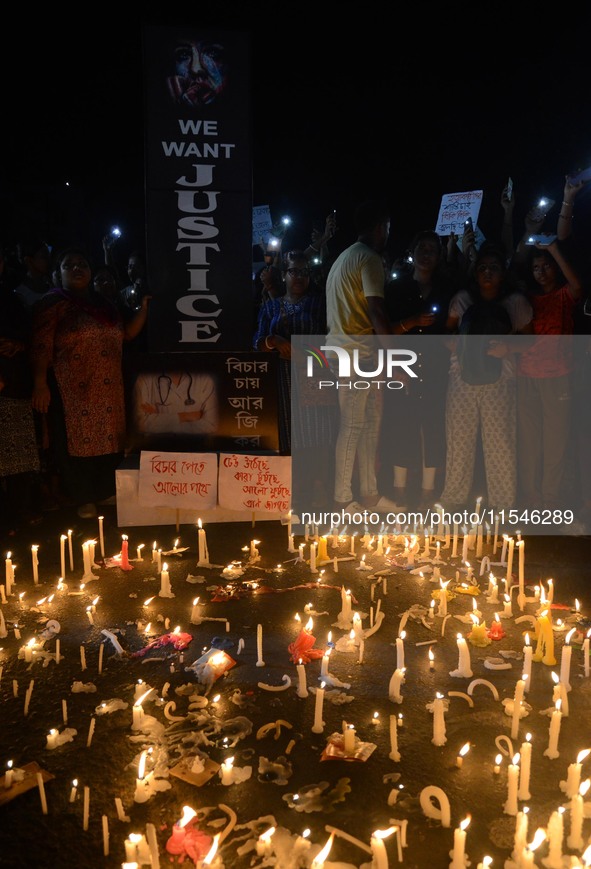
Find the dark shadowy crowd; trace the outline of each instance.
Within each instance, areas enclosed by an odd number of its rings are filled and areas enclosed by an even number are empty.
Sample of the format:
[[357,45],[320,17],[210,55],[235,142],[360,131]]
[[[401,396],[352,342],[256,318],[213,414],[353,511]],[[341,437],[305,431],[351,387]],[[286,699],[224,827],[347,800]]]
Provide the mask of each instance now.
[[[591,255],[586,234],[577,231],[577,211],[589,184],[567,177],[556,217],[534,205],[522,226],[514,226],[515,195],[506,187],[500,195],[498,231],[485,238],[472,227],[443,237],[425,226],[409,232],[403,255],[392,256],[389,204],[374,196],[357,207],[355,238],[343,239],[334,211],[311,233],[309,243],[290,247],[286,230],[274,231],[253,255],[252,296],[244,322],[250,322],[253,350],[278,355],[277,378],[279,451],[293,457],[293,498],[308,499],[305,507],[398,509],[440,503],[445,507],[462,507],[479,495],[493,508],[523,507],[552,510],[570,505],[591,525],[591,481],[589,403],[591,380]],[[151,295],[144,251],[131,250],[122,269],[117,238],[110,234],[102,240],[103,257],[96,263],[78,246],[54,251],[48,241],[33,234],[0,251],[0,517],[2,534],[15,534],[21,526],[42,521],[44,512],[67,504],[89,519],[115,499],[115,472],[127,452],[124,354],[148,351],[146,326]],[[329,344],[356,350],[369,371],[378,346],[405,340],[416,350],[422,376],[405,380],[399,392],[342,388],[321,393],[297,373],[302,362],[292,351],[292,337],[321,336]]]

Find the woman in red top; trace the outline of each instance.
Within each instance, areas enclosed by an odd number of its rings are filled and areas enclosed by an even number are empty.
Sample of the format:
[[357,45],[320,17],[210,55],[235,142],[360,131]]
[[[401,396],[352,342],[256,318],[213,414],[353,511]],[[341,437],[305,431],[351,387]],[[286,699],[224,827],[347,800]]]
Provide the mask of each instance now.
[[557,241],[553,240],[548,244],[536,243],[532,250],[530,262],[530,274],[533,279],[532,290],[527,294],[533,310],[533,334],[539,336],[530,348],[519,355],[517,389],[518,466],[520,499],[524,505],[534,509],[552,509],[559,506],[570,432],[571,416],[572,335],[574,331],[574,311],[582,292],[580,277],[562,253]]
[[123,455],[126,427],[122,359],[123,342],[136,336],[146,322],[149,297],[144,297],[141,308],[132,321],[124,325],[121,315],[113,303],[93,289],[90,263],[82,250],[71,247],[58,258],[61,286],[47,294],[36,307],[33,323],[31,350],[34,378],[32,401],[34,410],[48,414],[51,445],[67,491],[78,506],[78,513],[83,519],[96,516],[96,502],[108,502],[115,495],[115,471]]

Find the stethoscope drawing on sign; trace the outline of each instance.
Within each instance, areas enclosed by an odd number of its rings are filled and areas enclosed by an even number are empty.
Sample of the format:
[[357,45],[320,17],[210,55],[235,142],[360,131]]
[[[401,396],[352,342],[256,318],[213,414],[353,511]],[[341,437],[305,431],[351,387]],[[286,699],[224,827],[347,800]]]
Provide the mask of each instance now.
[[[173,381],[171,376],[167,374],[160,374],[157,380],[157,388],[160,401],[158,402],[161,407],[167,406],[173,385]],[[193,398],[191,392],[194,385],[194,380],[192,375],[188,372],[184,372],[179,382],[179,386],[184,376],[188,377],[188,382],[186,390],[186,397],[184,401],[184,406],[195,406],[196,402]],[[200,410],[204,414],[207,402],[213,393],[214,388],[212,383],[208,393],[203,399]]]

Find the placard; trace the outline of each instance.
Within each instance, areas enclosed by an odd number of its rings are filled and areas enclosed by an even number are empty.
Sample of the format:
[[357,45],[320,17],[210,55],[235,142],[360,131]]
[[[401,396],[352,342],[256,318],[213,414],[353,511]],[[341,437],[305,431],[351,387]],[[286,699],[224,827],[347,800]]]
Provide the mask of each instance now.
[[291,505],[291,456],[268,456],[237,454],[220,454],[219,461],[218,498],[221,507],[239,510],[288,513]]
[[262,241],[266,244],[266,240],[272,228],[272,220],[269,205],[253,206],[253,222],[252,245],[260,245]]
[[435,230],[440,236],[448,236],[452,233],[460,236],[464,235],[464,222],[471,216],[474,227],[476,227],[482,201],[483,190],[465,192],[444,194],[441,201],[439,213]]
[[217,455],[209,453],[182,453],[174,452],[142,451],[140,455],[139,500],[144,505],[200,510],[215,508],[217,501]]

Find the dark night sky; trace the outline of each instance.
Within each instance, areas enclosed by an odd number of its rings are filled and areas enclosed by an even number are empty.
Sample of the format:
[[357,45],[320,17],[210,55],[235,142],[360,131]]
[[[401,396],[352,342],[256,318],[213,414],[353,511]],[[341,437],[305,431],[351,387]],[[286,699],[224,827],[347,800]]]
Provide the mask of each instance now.
[[[355,203],[372,192],[385,193],[392,203],[391,249],[402,250],[416,230],[434,226],[442,193],[484,188],[484,201],[479,222],[485,234],[495,235],[502,219],[499,197],[509,174],[514,180],[517,231],[524,214],[540,194],[560,200],[566,172],[591,163],[591,126],[589,17],[582,4],[563,4],[544,20],[540,9],[521,25],[513,20],[516,5],[445,4],[436,11],[423,2],[403,11],[391,4],[359,7],[329,3],[312,5],[221,2],[195,5],[194,17],[150,19],[151,23],[186,23],[196,27],[243,31],[249,35],[252,56],[253,204],[269,204],[274,217],[289,212],[296,220],[290,241],[307,243],[313,223],[336,207],[341,228],[334,245],[344,247],[353,240],[350,222]],[[51,243],[62,230],[86,233],[85,242],[95,246],[112,223],[121,223],[130,241],[143,241],[143,118],[141,16],[136,3],[122,13],[103,5],[96,16],[60,19],[48,12],[16,11],[14,25],[4,24],[0,68],[2,96],[1,235],[9,243],[30,224],[37,224]]]

